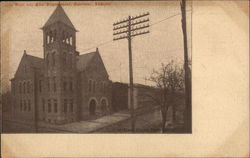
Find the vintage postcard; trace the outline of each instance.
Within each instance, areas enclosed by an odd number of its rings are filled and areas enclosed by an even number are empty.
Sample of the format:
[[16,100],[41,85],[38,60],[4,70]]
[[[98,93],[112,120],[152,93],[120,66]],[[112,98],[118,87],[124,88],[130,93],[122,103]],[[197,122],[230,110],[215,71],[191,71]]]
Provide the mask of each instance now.
[[[1,128],[2,157],[249,157],[249,45],[249,1],[211,1],[213,2],[177,0],[175,1],[52,1],[48,2],[36,1],[1,2]],[[116,151],[110,151],[114,146]]]

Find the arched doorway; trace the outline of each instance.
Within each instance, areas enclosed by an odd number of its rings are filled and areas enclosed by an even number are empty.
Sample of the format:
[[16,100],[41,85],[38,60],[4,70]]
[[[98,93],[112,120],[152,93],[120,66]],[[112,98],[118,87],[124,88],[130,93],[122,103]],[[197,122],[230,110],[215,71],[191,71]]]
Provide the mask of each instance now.
[[89,109],[90,115],[95,115],[96,105],[96,101],[93,99],[92,99],[89,104]]
[[101,109],[103,114],[106,114],[108,110],[108,105],[106,97],[104,100],[104,97],[101,101]]

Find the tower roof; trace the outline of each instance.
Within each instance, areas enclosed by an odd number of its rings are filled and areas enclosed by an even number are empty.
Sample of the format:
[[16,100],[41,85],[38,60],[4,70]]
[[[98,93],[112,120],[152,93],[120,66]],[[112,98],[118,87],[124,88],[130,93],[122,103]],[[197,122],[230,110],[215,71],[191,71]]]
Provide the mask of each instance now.
[[75,30],[76,30],[69,18],[65,12],[60,4],[59,4],[50,17],[42,28],[44,28],[52,24],[57,22],[61,22],[65,24]]

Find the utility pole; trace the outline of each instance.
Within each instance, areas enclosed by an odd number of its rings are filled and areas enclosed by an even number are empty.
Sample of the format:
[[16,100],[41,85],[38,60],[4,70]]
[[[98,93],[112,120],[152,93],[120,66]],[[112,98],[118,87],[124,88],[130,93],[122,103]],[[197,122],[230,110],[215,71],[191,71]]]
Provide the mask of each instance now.
[[188,53],[187,38],[186,21],[186,0],[181,0],[180,4],[181,8],[182,18],[182,28],[183,32],[184,50],[184,61],[185,79],[185,96],[186,108],[184,117],[185,125],[184,124],[186,132],[192,132],[192,118],[191,101],[191,71],[189,67],[188,60]]
[[135,117],[134,106],[133,80],[133,76],[132,57],[132,37],[149,33],[149,30],[145,31],[145,29],[149,27],[149,18],[144,18],[149,15],[149,12],[133,17],[129,16],[125,19],[120,21],[113,24],[114,38],[113,40],[116,41],[114,40],[128,39],[129,60],[129,74],[130,82],[129,86],[130,98],[130,103],[131,121],[131,126],[132,132],[135,132]]

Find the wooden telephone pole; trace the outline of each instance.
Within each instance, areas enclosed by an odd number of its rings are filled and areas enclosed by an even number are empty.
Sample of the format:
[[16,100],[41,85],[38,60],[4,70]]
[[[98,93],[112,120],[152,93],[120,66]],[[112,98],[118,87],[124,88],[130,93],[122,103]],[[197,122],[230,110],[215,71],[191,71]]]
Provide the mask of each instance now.
[[129,17],[123,20],[113,24],[114,38],[113,40],[116,41],[114,40],[128,39],[129,60],[129,73],[130,83],[129,87],[130,97],[130,102],[131,122],[131,126],[132,132],[135,132],[135,123],[134,104],[133,80],[133,76],[132,57],[132,45],[131,47],[132,41],[132,37],[149,33],[149,30],[145,31],[145,29],[149,27],[149,18],[144,18],[149,15],[149,12],[148,12],[141,15],[135,16],[134,17],[128,16]]
[[188,50],[187,41],[186,16],[186,0],[181,0],[180,4],[181,8],[182,18],[182,28],[183,32],[184,50],[184,61],[185,79],[185,96],[186,108],[184,117],[185,125],[185,131],[188,132],[192,132],[192,117],[191,100],[191,71],[189,67],[188,60]]

